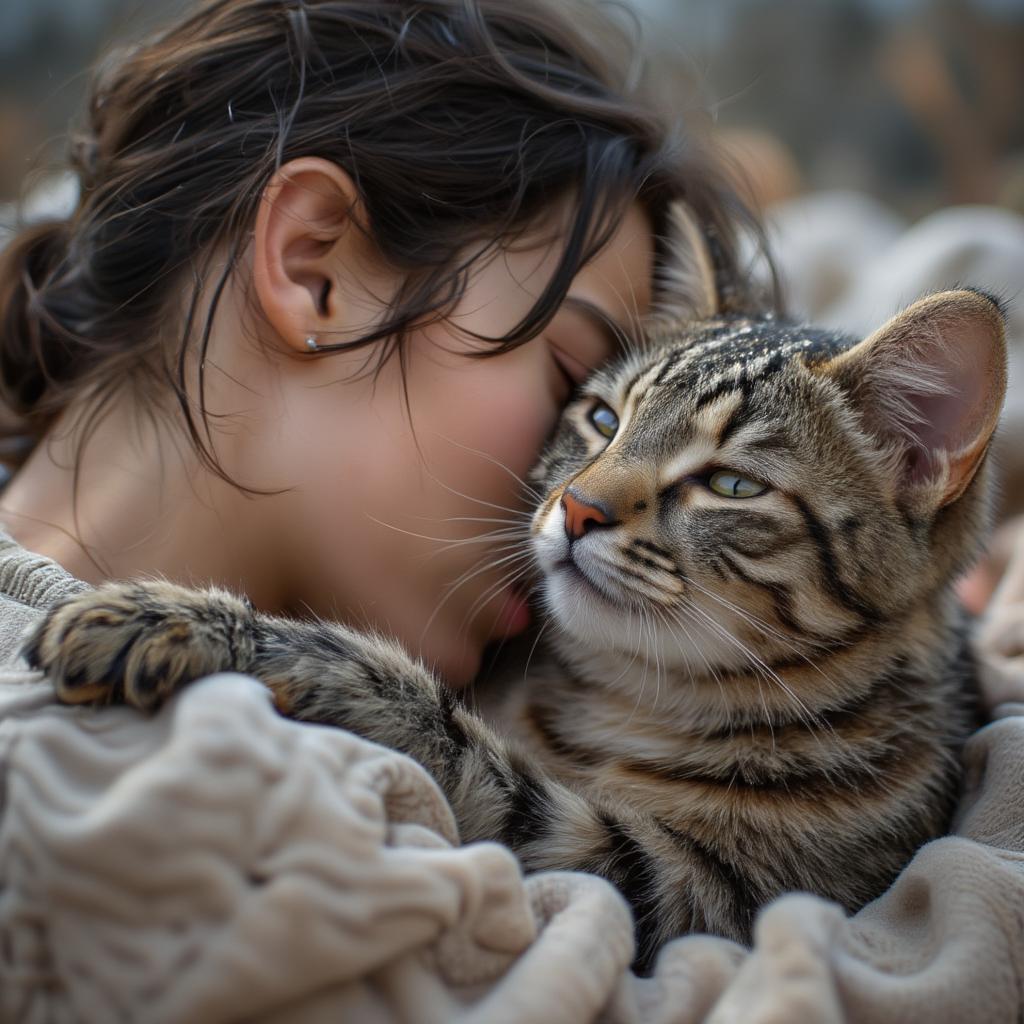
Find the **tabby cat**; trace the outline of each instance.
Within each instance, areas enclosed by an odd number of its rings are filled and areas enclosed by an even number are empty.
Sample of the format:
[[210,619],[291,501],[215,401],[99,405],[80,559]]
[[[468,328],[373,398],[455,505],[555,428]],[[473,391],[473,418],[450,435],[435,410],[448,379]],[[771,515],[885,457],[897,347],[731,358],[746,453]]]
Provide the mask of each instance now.
[[811,890],[854,910],[883,891],[919,845],[946,829],[958,790],[958,751],[974,723],[967,626],[950,586],[981,547],[990,505],[986,454],[1006,388],[1003,318],[996,301],[974,290],[945,291],[917,302],[864,341],[774,320],[717,315],[711,267],[682,211],[679,228],[689,240],[685,279],[698,318],[655,317],[644,343],[592,377],[578,392],[532,478],[544,498],[530,529],[543,601],[553,621],[524,679],[487,724],[395,644],[339,625],[269,618],[230,594],[151,582],[111,584],[72,599],[49,614],[25,648],[30,664],[47,670],[66,702],[122,702],[151,709],[192,679],[220,670],[249,672],[267,684],[284,715],[346,728],[412,755],[432,773],[451,802],[464,840],[497,839],[515,849],[526,869],[576,869],[604,875],[630,900],[637,923],[641,966],[668,937],[699,930],[747,940],[757,908],[784,890]]

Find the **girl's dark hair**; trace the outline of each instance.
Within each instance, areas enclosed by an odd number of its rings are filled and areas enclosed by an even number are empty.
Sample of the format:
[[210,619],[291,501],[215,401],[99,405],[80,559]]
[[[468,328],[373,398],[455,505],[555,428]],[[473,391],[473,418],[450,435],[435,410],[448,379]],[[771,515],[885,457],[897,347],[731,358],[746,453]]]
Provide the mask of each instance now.
[[[533,308],[507,336],[491,340],[497,353],[533,337],[555,313],[577,271],[608,240],[627,204],[639,196],[659,229],[669,199],[685,197],[711,239],[723,293],[742,305],[745,287],[737,265],[735,227],[744,211],[696,138],[673,138],[649,106],[635,97],[593,34],[594,7],[583,21],[536,0],[214,0],[147,42],[112,58],[95,76],[83,128],[72,136],[71,161],[81,182],[80,201],[70,220],[25,229],[0,256],[0,394],[9,409],[0,436],[40,435],[73,398],[88,397],[94,421],[118,388],[128,383],[155,396],[174,395],[197,451],[219,473],[203,403],[202,367],[218,298],[250,232],[264,188],[277,168],[297,156],[314,155],[334,161],[355,180],[376,246],[406,281],[384,324],[352,345],[379,343],[376,366],[402,349],[411,325],[448,312],[464,290],[472,263],[531,225],[557,200],[569,200],[572,212],[561,262]],[[175,346],[168,345],[165,325],[183,281],[192,287]],[[211,277],[214,251],[228,252],[228,267]],[[213,301],[199,323],[199,297],[212,292]]]

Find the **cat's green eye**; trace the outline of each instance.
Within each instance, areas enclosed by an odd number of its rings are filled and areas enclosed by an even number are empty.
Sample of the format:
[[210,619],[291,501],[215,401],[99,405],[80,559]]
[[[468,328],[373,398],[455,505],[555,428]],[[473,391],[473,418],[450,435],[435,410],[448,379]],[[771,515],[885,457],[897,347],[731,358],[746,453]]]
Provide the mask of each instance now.
[[598,402],[589,414],[590,422],[601,435],[609,439],[613,438],[618,431],[619,423],[618,417],[610,407],[603,403]]
[[715,472],[708,480],[708,485],[710,489],[721,496],[733,498],[746,498],[759,496],[767,490],[766,485],[742,476],[736,472],[726,470]]

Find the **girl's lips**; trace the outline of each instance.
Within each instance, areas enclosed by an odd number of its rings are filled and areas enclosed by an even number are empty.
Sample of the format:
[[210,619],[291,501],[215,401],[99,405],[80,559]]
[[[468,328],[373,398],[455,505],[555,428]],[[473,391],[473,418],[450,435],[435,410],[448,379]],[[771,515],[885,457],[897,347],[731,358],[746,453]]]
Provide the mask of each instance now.
[[495,639],[506,639],[519,635],[527,629],[531,621],[531,612],[527,595],[514,587],[508,587],[499,609],[493,632]]

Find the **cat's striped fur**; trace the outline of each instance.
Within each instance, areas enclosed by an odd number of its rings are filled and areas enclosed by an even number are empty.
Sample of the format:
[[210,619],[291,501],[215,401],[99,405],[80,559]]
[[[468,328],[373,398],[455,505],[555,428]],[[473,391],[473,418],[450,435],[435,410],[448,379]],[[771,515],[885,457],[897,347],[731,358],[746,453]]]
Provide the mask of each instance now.
[[[336,625],[271,619],[225,592],[197,592],[158,582],[107,585],[55,609],[31,639],[26,655],[50,673],[65,700],[123,701],[151,708],[188,681],[223,668],[253,673],[269,685],[281,710],[297,719],[340,725],[412,755],[435,776],[452,804],[464,839],[497,839],[516,849],[526,869],[571,868],[603,874],[621,890],[635,910],[642,963],[669,937],[700,929],[745,940],[758,906],[787,889],[812,890],[853,909],[882,892],[918,846],[946,829],[958,788],[958,751],[973,723],[967,631],[950,586],[981,544],[988,508],[986,452],[1005,384],[1001,315],[989,297],[965,290],[925,299],[865,343],[768,319],[662,323],[646,346],[596,375],[569,409],[533,480],[548,495],[534,516],[532,535],[551,625],[525,679],[488,725],[392,643]],[[749,498],[724,497],[708,484],[723,467],[768,487]],[[619,427],[610,440],[593,427],[598,402],[617,413]]]

